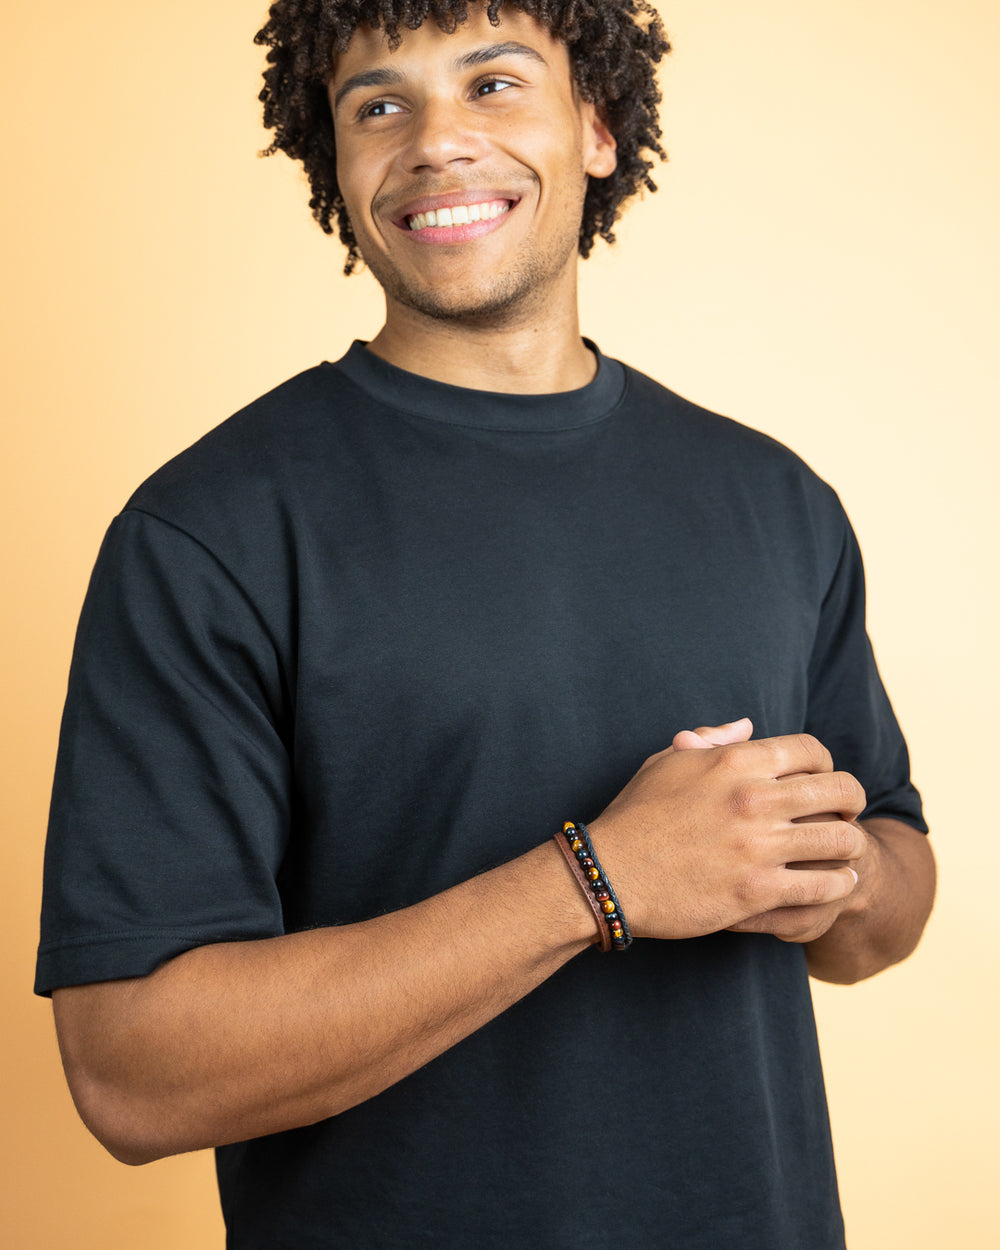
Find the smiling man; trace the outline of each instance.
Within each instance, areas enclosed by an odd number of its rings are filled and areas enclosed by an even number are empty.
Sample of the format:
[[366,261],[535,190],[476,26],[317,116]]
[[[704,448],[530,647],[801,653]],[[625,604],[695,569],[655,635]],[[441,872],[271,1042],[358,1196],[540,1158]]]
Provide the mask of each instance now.
[[66,1071],[83,1120],[126,1163],[215,1146],[230,1246],[241,1248],[671,1247],[680,1250],[834,1250],[845,1245],[807,976],[853,982],[907,956],[932,905],[934,871],[905,747],[866,641],[861,557],[836,496],[784,447],[669,393],[579,337],[576,266],[643,184],[658,150],[654,69],[667,46],[658,18],[645,4],[602,0],[471,5],[278,0],[257,40],[270,48],[263,98],[275,145],[305,164],[316,219],[368,265],[386,292],[386,322],[375,339],[286,383],[206,436],[140,487],[107,534],[80,621],[53,799],[37,989],[52,994]]
[[[360,253],[387,294],[387,323],[371,350],[408,369],[427,352],[442,354],[442,322],[479,332],[483,347],[519,329],[519,347],[509,355],[520,373],[527,366],[522,349],[545,327],[547,357],[558,338],[557,390],[583,384],[593,376],[594,359],[570,324],[575,317],[577,251],[588,179],[608,177],[615,169],[615,142],[593,103],[580,100],[571,74],[568,49],[521,12],[510,11],[499,39],[481,11],[449,35],[428,22],[393,49],[382,31],[359,30],[338,60],[329,89],[336,135],[339,186]],[[431,375],[450,380],[449,348]],[[532,353],[538,368],[540,343]]]

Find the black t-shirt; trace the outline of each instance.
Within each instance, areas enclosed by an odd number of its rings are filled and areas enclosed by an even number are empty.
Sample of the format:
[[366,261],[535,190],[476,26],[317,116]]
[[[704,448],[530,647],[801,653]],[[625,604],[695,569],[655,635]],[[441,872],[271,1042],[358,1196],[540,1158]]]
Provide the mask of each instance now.
[[[834,493],[785,447],[698,407],[604,357],[594,382],[579,391],[535,397],[466,391],[400,372],[355,344],[344,360],[302,374],[238,414],[160,470],[135,495],[107,533],[80,622],[54,789],[36,989],[144,974],[190,947],[356,921],[409,905],[541,843],[566,819],[591,819],[678,729],[751,716],[758,737],[811,730],[867,789],[869,810],[924,828],[906,754],[865,637],[863,573],[855,540]],[[722,933],[689,942],[637,941],[626,957],[587,951],[500,1017],[388,1091],[324,1123],[219,1150],[220,1182],[231,1247],[476,1250],[676,1247],[681,1250],[831,1250],[844,1244],[804,953],[771,937]]]

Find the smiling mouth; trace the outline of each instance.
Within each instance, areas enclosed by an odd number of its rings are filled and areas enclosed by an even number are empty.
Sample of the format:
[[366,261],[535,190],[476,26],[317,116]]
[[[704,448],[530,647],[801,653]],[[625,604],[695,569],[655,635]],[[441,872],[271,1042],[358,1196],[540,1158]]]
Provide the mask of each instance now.
[[405,216],[406,227],[411,231],[429,229],[446,229],[493,220],[507,214],[516,202],[505,199],[454,205]]

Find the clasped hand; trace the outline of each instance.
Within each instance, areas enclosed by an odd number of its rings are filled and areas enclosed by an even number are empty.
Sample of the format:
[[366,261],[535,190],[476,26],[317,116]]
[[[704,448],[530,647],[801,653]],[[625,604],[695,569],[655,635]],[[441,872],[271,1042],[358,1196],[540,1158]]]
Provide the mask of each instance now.
[[808,943],[823,935],[851,903],[869,838],[856,820],[866,803],[863,787],[850,774],[835,771],[829,751],[808,734],[751,741],[752,724],[745,720],[727,725],[678,733],[671,747],[649,758],[590,828],[597,853],[615,886],[634,936],[687,939],[724,929],[771,934],[790,942]]

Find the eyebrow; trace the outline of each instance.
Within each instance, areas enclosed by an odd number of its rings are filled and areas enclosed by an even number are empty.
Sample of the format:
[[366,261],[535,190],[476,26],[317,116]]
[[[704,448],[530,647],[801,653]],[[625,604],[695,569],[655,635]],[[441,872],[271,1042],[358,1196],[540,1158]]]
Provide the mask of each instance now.
[[[461,70],[478,67],[504,57],[517,56],[528,58],[544,65],[548,65],[543,56],[536,50],[528,45],[512,41],[506,41],[482,46],[464,53],[454,61],[454,68]],[[348,79],[336,91],[333,102],[334,112],[350,92],[364,88],[401,85],[405,80],[404,72],[387,66],[361,71]]]

